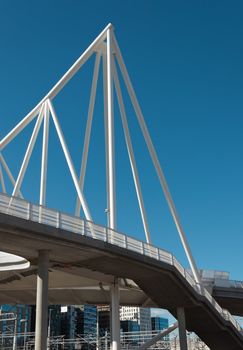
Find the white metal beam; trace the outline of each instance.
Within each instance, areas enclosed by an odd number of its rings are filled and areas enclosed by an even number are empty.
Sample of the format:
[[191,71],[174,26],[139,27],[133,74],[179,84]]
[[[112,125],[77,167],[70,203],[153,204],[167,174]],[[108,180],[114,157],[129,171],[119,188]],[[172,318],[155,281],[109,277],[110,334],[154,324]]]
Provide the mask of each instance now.
[[112,40],[112,34],[113,32],[111,28],[107,28],[107,44],[106,42],[107,49],[107,113],[107,126],[108,148],[108,167],[109,189],[109,205],[108,209],[109,221],[110,228],[116,229],[116,203],[115,180],[115,156],[114,133],[114,127],[113,92],[113,63]]
[[29,161],[35,144],[38,134],[43,118],[44,108],[44,103],[41,107],[40,112],[38,117],[32,134],[24,157],[17,179],[13,190],[12,195],[14,197],[19,195],[19,191],[22,184],[23,180]]
[[110,189],[109,182],[109,172],[108,151],[108,129],[107,122],[108,116],[107,118],[108,113],[107,106],[107,55],[106,50],[103,50],[102,58],[103,68],[103,91],[104,111],[104,126],[105,146],[105,152],[106,172],[106,189],[107,217],[107,226],[110,227],[109,216],[109,187]]
[[44,102],[44,100],[42,100],[34,109],[11,130],[0,142],[0,151],[2,151],[5,147],[9,143],[28,125],[38,114],[40,111],[41,107]]
[[116,68],[114,63],[114,79],[115,85],[118,101],[122,122],[129,158],[133,177],[135,187],[141,215],[147,243],[151,243],[151,238],[147,218],[141,187],[135,158],[131,139],[126,114],[124,103],[123,101],[121,89]]
[[156,152],[149,133],[138,101],[134,90],[128,73],[120,51],[119,47],[114,34],[113,35],[113,41],[115,52],[116,57],[123,76],[126,87],[132,103],[134,109],[147,146],[152,160],[160,182],[162,188],[169,207],[180,237],[183,247],[187,257],[195,279],[197,283],[201,283],[201,281],[196,264],[195,262],[180,220],[171,195],[163,172]]
[[73,180],[74,184],[76,190],[83,209],[85,216],[86,220],[93,221],[89,210],[88,205],[83,194],[83,192],[80,188],[78,179],[72,160],[67,146],[64,137],[63,133],[59,124],[58,117],[57,119],[56,113],[52,104],[50,100],[48,99],[47,101],[50,112],[60,141],[67,163],[69,169]]
[[[138,348],[138,350],[145,350],[149,348],[151,346],[157,342],[162,338],[169,334],[177,328],[178,328],[178,322],[177,322],[173,324],[166,329],[163,330],[158,334],[151,339],[149,340]],[[185,349],[183,348],[182,348],[183,350]]]
[[41,170],[40,191],[40,205],[45,205],[46,203],[46,186],[47,170],[48,152],[48,148],[49,128],[49,109],[47,103],[48,102],[45,102],[44,111],[44,120],[43,133],[42,154]]
[[[99,72],[100,60],[101,55],[99,51],[96,55],[96,57],[93,75],[91,90],[89,105],[87,122],[86,127],[84,143],[82,158],[80,173],[79,184],[83,192],[86,170],[87,162],[89,150],[90,139],[92,124],[94,108],[96,93],[98,77]],[[76,216],[80,216],[81,203],[80,202],[78,198],[77,199],[75,213]]]
[[[6,161],[3,156],[1,152],[0,153],[0,162],[6,173],[7,174],[10,181],[13,187],[14,187],[16,182],[8,166]],[[22,191],[19,191],[19,195],[22,199],[23,197],[23,196],[21,192]]]
[[91,44],[69,69],[55,85],[37,105],[30,111],[22,121],[0,141],[0,150],[3,150],[10,141],[30,122],[31,122],[38,113],[43,103],[48,99],[53,99],[69,81],[77,72],[82,66],[98,48],[103,41],[106,37],[106,33],[108,29],[113,28],[111,23],[107,25],[107,26]]

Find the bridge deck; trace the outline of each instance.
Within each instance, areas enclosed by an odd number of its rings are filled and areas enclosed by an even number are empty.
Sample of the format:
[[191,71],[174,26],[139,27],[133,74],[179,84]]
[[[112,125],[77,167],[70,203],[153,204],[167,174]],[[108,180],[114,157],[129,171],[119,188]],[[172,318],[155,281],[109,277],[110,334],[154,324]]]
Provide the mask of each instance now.
[[[22,256],[35,265],[39,249],[49,249],[51,264],[69,269],[71,274],[74,267],[79,271],[90,271],[91,275],[95,273],[104,275],[108,278],[114,276],[133,280],[157,306],[168,309],[175,315],[177,306],[184,306],[186,314],[187,329],[194,332],[213,350],[234,350],[243,349],[243,337],[240,332],[240,328],[230,314],[221,308],[204,288],[200,290],[196,284],[174,257],[169,253],[124,235],[64,214],[34,205],[19,199],[13,199],[1,194],[0,199],[0,230],[1,250]],[[0,285],[0,299],[11,290],[11,280],[9,283]],[[8,206],[11,200],[11,207]]]

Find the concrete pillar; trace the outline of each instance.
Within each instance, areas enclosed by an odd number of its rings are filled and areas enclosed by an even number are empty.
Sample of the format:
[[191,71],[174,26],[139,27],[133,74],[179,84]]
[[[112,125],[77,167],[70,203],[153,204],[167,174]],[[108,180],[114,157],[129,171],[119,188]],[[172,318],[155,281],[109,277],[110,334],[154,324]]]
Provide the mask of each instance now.
[[111,350],[120,350],[120,312],[119,307],[120,309],[119,298],[119,286],[118,281],[116,278],[111,286],[111,331],[112,337],[111,346]]
[[180,349],[183,350],[188,350],[187,342],[186,329],[185,312],[183,307],[179,307],[178,306],[177,311],[178,327],[179,333]]
[[48,278],[49,256],[49,251],[45,250],[40,250],[39,253],[38,261],[37,284],[36,307],[36,315],[35,338],[35,350],[47,350],[47,339],[48,307]]

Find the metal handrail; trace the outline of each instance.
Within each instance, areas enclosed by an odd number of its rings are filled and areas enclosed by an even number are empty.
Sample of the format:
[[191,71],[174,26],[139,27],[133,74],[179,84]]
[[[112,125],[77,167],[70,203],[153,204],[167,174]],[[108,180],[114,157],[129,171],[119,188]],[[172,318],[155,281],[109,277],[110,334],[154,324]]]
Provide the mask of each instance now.
[[151,257],[152,258],[174,266],[177,270],[187,281],[194,289],[198,293],[205,297],[224,318],[240,331],[241,327],[228,311],[222,309],[210,294],[201,284],[199,289],[198,285],[190,275],[170,252],[156,247],[109,228],[94,223],[80,218],[76,216],[69,215],[53,209],[31,203],[21,198],[13,197],[0,193],[0,212],[47,225],[57,228],[65,229],[69,231],[109,243],[134,252]]

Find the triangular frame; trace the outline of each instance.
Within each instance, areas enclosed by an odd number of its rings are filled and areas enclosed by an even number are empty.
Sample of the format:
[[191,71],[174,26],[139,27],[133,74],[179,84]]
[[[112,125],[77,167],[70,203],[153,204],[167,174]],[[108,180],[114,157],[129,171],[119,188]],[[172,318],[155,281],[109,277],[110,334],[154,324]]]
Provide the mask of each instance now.
[[[201,283],[199,274],[176,209],[157,155],[145,122],[142,111],[136,96],[119,47],[113,31],[113,27],[110,23],[49,92],[23,120],[4,138],[0,142],[0,150],[1,152],[34,118],[38,117],[17,179],[14,187],[13,196],[18,195],[20,190],[21,184],[42,122],[44,119],[40,195],[40,204],[45,206],[48,144],[48,136],[49,114],[51,114],[77,193],[78,198],[75,213],[79,214],[81,204],[86,219],[92,221],[92,218],[86,201],[83,194],[83,190],[89,147],[97,83],[101,55],[103,63],[104,106],[105,122],[106,162],[107,197],[108,225],[111,229],[116,229],[115,151],[114,142],[114,108],[113,104],[114,94],[113,88],[115,87],[131,167],[141,215],[147,242],[151,242],[146,213],[130,135],[116,65],[118,65],[126,87],[150,155],[176,227],[195,279],[197,283]],[[85,139],[79,181],[71,158],[55,111],[52,102],[53,98],[58,94],[67,83],[78,71],[82,66],[93,54],[96,54],[95,64],[92,83],[88,115],[85,135]]]

